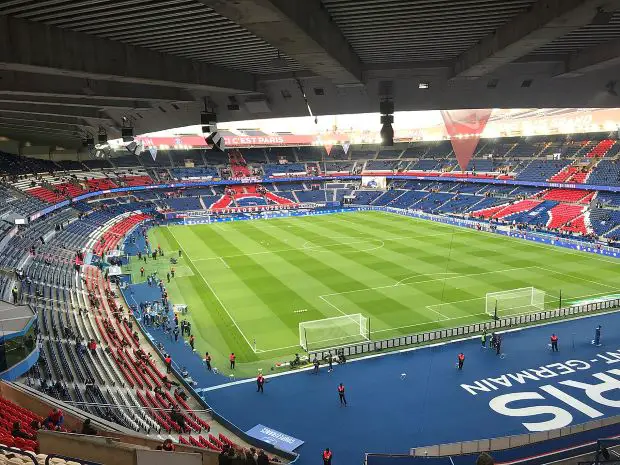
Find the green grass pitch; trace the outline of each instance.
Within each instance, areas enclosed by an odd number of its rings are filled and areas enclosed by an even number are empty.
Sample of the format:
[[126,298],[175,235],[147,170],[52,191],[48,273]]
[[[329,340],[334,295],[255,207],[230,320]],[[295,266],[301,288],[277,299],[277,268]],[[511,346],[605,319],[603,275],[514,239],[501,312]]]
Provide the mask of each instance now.
[[[158,227],[149,232],[151,244],[160,245],[168,254],[181,249],[184,255],[176,267],[176,276],[167,287],[172,302],[187,304],[199,352],[209,351],[222,362],[234,350],[240,364],[255,373],[255,367],[266,368],[277,361],[286,361],[299,351],[299,322],[359,313],[369,318],[372,340],[489,320],[485,310],[485,293],[533,286],[546,292],[546,308],[557,308],[560,291],[566,304],[579,299],[616,294],[620,280],[618,261],[614,259],[381,212],[357,212],[343,214],[185,226]],[[166,276],[167,261],[148,262],[147,271],[159,266],[159,276]],[[128,266],[135,282],[140,282],[137,259]]]

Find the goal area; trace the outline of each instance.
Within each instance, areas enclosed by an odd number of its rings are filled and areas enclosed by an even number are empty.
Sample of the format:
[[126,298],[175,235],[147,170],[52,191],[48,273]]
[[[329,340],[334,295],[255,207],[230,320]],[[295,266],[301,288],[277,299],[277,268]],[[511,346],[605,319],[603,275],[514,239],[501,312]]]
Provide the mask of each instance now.
[[299,323],[299,328],[300,346],[306,351],[342,345],[369,340],[370,332],[369,319],[360,314],[351,314],[342,316],[309,321]]
[[493,317],[497,316],[498,318],[510,316],[518,314],[527,313],[538,311],[544,311],[545,307],[545,292],[533,287],[527,287],[525,288],[513,289],[505,291],[486,293],[486,304],[485,313]]

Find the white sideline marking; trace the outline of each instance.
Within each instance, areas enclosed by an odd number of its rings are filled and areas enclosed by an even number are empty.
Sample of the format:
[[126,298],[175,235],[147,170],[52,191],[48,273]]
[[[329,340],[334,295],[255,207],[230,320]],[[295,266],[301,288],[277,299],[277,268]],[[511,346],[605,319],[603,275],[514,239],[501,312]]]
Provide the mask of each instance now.
[[230,269],[230,267],[224,259],[223,257],[220,257],[221,262],[223,263],[226,268]]
[[585,278],[558,271],[551,269],[543,267],[538,266],[539,269],[555,274],[557,274],[575,279],[577,279],[594,284],[612,289],[617,290],[618,290],[618,287],[595,281]]
[[[210,284],[206,279],[202,273],[199,268],[194,265],[200,276],[216,299],[227,314],[235,326],[253,352],[256,353],[256,350],[245,335],[222,301],[216,293]],[[170,233],[178,244],[184,255],[189,262],[193,264],[192,260],[176,237],[173,231],[169,228]]]
[[423,276],[431,276],[452,275],[459,275],[460,277],[460,274],[456,272],[439,272],[437,273],[431,273],[425,274],[423,273],[415,275],[410,276],[401,280],[396,283],[396,285],[400,285],[411,279],[416,278]]

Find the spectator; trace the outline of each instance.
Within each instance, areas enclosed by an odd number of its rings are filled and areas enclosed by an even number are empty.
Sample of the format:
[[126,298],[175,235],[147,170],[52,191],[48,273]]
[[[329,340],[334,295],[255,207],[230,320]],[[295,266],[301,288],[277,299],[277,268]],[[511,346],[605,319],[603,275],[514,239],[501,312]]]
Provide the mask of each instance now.
[[64,416],[62,410],[57,408],[53,408],[53,409],[45,420],[44,419],[43,425],[48,429],[52,429],[59,430],[62,426],[64,422]]
[[158,450],[168,451],[172,452],[176,449],[175,445],[172,440],[173,439],[166,439],[161,446],[158,446]]
[[268,457],[262,449],[260,451],[259,449],[258,456],[256,462],[257,465],[269,465],[269,459]]
[[84,420],[82,427],[81,434],[88,435],[96,435],[98,434],[97,430],[93,427],[91,425],[91,420],[88,418]]
[[229,452],[229,448],[228,444],[224,444],[222,450],[219,455],[218,460],[218,465],[231,465],[232,461],[228,453]]
[[246,465],[257,465],[256,461],[251,451],[250,450],[246,450],[245,453],[245,455],[243,463]]
[[36,438],[35,437],[27,433],[21,429],[21,422],[16,420],[13,424],[13,428],[11,433],[13,437],[25,439],[29,440],[33,440]]
[[173,407],[170,412],[170,417],[174,422],[178,424],[182,432],[186,430],[185,419],[185,418],[178,409],[177,409]]

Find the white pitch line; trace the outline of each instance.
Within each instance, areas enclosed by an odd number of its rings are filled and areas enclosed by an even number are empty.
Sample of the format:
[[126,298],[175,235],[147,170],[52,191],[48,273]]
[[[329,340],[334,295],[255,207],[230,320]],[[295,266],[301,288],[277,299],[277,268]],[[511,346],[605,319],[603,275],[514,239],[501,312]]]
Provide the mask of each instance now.
[[429,279],[420,281],[416,281],[412,283],[406,283],[402,284],[398,282],[394,284],[382,286],[372,287],[334,293],[324,294],[320,297],[346,294],[376,290],[401,286],[407,286],[411,284],[419,284],[443,280],[448,280],[465,278],[490,274],[510,272],[515,271],[533,268],[539,268],[536,266],[528,266],[526,267],[519,267],[478,273],[470,274],[463,274],[456,276],[446,277],[434,279]]
[[230,269],[230,267],[224,259],[223,257],[219,257],[221,261],[224,265],[226,268]]
[[330,302],[327,299],[326,300],[324,295],[321,295],[318,297],[322,300],[327,304],[336,310],[340,313],[345,316],[348,316],[348,314],[347,314],[334,304]]
[[396,285],[400,285],[411,279],[416,278],[423,276],[432,276],[453,275],[460,275],[459,273],[455,272],[439,272],[435,273],[422,273],[417,275],[413,275],[403,279],[397,282]]
[[[445,320],[433,320],[425,322],[408,325],[397,327],[393,327],[385,329],[379,330],[372,330],[372,334],[409,328],[427,325],[440,322],[451,321],[468,318],[472,318],[483,315],[486,315],[486,313],[479,313],[477,314],[471,314],[458,317],[449,318]],[[445,329],[450,329],[449,327]]]
[[198,272],[198,273],[209,289],[233,323],[236,328],[242,336],[248,345],[255,354],[256,351],[253,345],[245,335],[220,298],[216,293],[210,284],[206,279],[198,267],[195,266],[191,258],[187,253],[177,238],[172,230],[169,231],[183,252],[183,254],[186,258],[194,267]]
[[538,266],[536,267],[540,269],[551,273],[557,274],[575,279],[577,279],[594,284],[612,289],[618,290],[620,288],[617,286],[613,286],[596,281],[590,280],[589,279],[578,276],[573,275],[566,273],[543,267]]
[[[369,238],[363,240],[350,242],[311,246],[306,247],[305,244],[310,241],[306,241],[301,247],[293,247],[282,249],[267,250],[256,252],[252,252],[222,256],[195,259],[192,261],[205,261],[233,258],[278,253],[282,252],[310,250],[327,248],[332,247],[340,247],[353,244],[367,243],[373,241],[381,241],[385,242],[390,241],[413,240],[421,240],[430,237],[451,236],[453,233],[448,233],[444,234],[422,235],[410,236],[406,236],[387,238],[383,239]],[[468,233],[471,231],[464,231],[455,234],[463,234]]]

